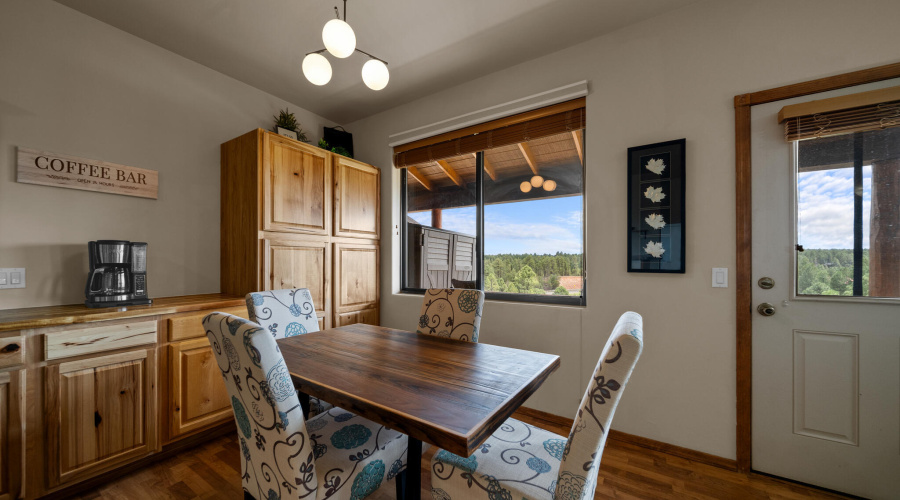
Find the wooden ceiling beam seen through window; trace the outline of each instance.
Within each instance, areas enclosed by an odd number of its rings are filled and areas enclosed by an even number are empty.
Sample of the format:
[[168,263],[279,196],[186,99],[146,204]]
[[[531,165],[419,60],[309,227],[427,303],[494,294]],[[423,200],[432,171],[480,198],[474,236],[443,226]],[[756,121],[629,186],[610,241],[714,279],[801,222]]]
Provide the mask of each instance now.
[[537,162],[533,154],[529,145],[525,142],[519,142],[518,146],[525,159],[532,171],[534,175],[539,175],[538,170]]
[[416,167],[408,167],[408,174],[418,181],[426,190],[430,191],[434,190],[432,184]]
[[[489,175],[492,181],[496,181],[497,177],[496,172],[491,162],[490,162],[485,155],[483,158],[483,164],[485,172]],[[473,158],[477,158],[477,153],[472,153]]]
[[444,172],[457,186],[461,187],[465,187],[465,183],[459,175],[447,161],[443,160],[437,160],[436,162],[438,165]]
[[582,134],[582,130],[574,130],[572,132],[571,131],[575,146],[579,159],[582,164],[584,163],[583,153]]

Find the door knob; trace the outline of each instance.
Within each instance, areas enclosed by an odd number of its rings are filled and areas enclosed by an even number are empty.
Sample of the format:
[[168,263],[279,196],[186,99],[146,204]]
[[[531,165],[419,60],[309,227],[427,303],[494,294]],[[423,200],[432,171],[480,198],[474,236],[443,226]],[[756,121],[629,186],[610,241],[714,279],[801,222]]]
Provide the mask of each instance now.
[[761,315],[766,316],[771,316],[775,314],[775,308],[772,304],[763,302],[765,303],[758,304],[757,310]]

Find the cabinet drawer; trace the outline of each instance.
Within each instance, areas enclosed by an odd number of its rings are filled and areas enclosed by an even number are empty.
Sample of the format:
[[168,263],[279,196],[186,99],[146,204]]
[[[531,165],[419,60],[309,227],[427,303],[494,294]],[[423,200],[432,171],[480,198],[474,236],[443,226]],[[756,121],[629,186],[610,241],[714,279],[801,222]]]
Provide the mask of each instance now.
[[130,323],[93,327],[48,334],[44,335],[46,360],[51,360],[142,345],[157,342],[157,321],[151,320]]
[[18,336],[0,339],[0,369],[12,367],[24,364],[24,349],[23,338]]
[[[205,336],[205,331],[202,325],[202,319],[214,310],[209,310],[201,312],[186,314],[167,319],[168,337],[168,341],[175,341],[200,337]],[[245,319],[249,316],[246,306],[237,306],[233,307],[215,310],[220,312],[235,315]]]

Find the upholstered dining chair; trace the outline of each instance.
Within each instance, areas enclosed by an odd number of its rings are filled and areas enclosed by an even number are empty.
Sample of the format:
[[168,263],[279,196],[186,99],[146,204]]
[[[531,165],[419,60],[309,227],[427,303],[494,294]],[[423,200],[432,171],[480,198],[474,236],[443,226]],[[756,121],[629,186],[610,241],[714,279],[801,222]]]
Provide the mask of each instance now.
[[510,418],[471,456],[465,459],[441,449],[432,457],[432,495],[434,500],[493,499],[500,498],[558,500],[590,499],[594,497],[601,458],[612,419],[623,392],[643,348],[642,317],[635,312],[626,312],[619,319],[600,357],[576,414],[573,426],[567,438]]
[[[246,296],[246,303],[250,320],[269,331],[275,340],[292,336],[319,331],[319,325],[310,291],[305,288],[253,292]],[[332,408],[331,404],[314,397],[309,397],[309,416],[314,416],[327,411]]]
[[430,289],[426,290],[421,311],[418,322],[417,332],[473,342],[477,342],[484,301],[484,293],[479,290],[449,288],[451,289]]
[[239,317],[217,312],[204,317],[203,324],[229,394],[236,422],[241,451],[242,486],[246,494],[258,500],[281,499],[362,499],[378,489],[382,482],[393,479],[405,469],[408,440],[405,435],[337,408],[305,421],[285,362],[272,335],[257,325]]

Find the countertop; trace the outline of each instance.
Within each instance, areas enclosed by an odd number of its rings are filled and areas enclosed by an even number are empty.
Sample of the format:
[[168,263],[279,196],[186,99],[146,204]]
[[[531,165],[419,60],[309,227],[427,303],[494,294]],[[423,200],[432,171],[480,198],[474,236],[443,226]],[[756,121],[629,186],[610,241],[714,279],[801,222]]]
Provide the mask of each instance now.
[[244,298],[221,294],[202,294],[196,295],[154,298],[151,305],[139,306],[100,308],[89,308],[81,304],[0,310],[0,332],[15,330],[30,329],[126,318],[163,315],[244,305]]

